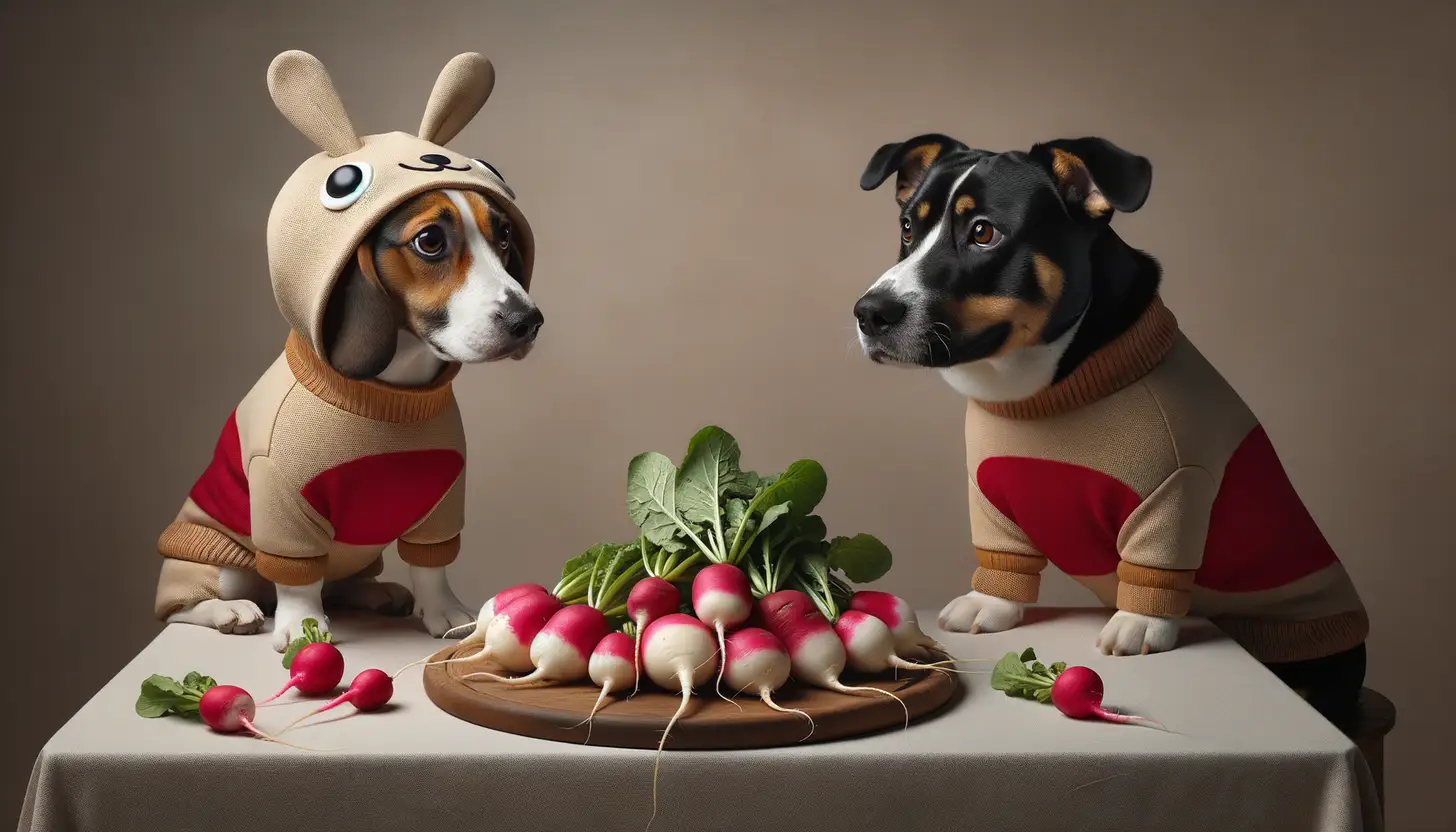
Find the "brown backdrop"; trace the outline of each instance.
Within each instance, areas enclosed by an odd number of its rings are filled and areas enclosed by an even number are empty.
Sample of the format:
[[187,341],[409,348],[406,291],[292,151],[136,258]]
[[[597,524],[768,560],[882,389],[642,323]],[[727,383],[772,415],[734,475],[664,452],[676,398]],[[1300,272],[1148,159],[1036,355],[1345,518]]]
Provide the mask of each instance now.
[[[1298,488],[1348,564],[1373,613],[1371,681],[1398,703],[1402,722],[1388,743],[1392,827],[1427,830],[1456,809],[1440,760],[1456,741],[1446,702],[1455,682],[1443,614],[1453,577],[1449,531],[1455,438],[1450,313],[1456,294],[1445,250],[1453,217],[1450,4],[1170,3],[812,3],[662,4],[450,2],[428,3],[233,3],[141,4],[5,3],[0,31],[5,197],[3,204],[5,533],[10,585],[4,621],[10,644],[0,815],[14,817],[34,753],[62,721],[159,629],[150,617],[155,537],[205,463],[225,415],[277,353],[285,333],[265,279],[264,222],[275,189],[311,149],[272,107],[263,82],[267,62],[283,48],[306,48],[326,61],[360,130],[415,129],[436,71],[457,51],[481,50],[497,63],[497,93],[454,145],[492,159],[515,187],[540,239],[536,293],[548,319],[540,349],[525,363],[467,370],[458,385],[471,445],[469,530],[455,582],[471,604],[493,587],[546,576],[595,540],[628,534],[622,491],[628,457],[652,448],[677,456],[695,428],[716,422],[740,437],[749,464],[771,470],[803,455],[823,461],[832,481],[824,512],[832,529],[879,533],[898,554],[889,585],[924,607],[937,607],[969,579],[960,400],[934,377],[870,366],[852,345],[851,303],[894,257],[896,225],[889,189],[864,195],[855,183],[878,144],[935,129],[996,149],[1067,135],[1103,135],[1155,161],[1154,189],[1144,211],[1117,220],[1126,238],[1163,260],[1167,298],[1188,332],[1262,416]],[[1045,601],[1084,604],[1089,596],[1056,579]]]

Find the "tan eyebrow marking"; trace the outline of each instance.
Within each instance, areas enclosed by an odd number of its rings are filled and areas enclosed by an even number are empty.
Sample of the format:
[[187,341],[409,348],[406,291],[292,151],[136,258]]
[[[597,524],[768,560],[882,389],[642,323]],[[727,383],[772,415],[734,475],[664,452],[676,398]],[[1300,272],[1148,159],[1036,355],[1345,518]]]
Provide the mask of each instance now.
[[954,202],[954,211],[957,215],[961,215],[973,210],[976,206],[975,200],[969,195],[962,195]]

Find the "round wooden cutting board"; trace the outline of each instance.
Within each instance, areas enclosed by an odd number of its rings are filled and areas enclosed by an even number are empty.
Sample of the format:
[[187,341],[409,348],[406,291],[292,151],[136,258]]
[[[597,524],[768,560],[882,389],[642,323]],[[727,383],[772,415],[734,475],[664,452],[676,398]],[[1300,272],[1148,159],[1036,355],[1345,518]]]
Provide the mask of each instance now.
[[[792,681],[773,696],[779,705],[808,712],[816,724],[811,735],[804,716],[776,712],[756,698],[745,695],[728,702],[716,695],[710,685],[694,692],[687,711],[673,728],[664,748],[675,750],[748,749],[841,739],[905,726],[907,708],[912,721],[934,714],[964,692],[954,673],[901,671],[898,678],[863,679],[847,674],[841,680],[848,685],[867,685],[896,694],[905,707],[883,694],[864,692],[845,694],[801,685]],[[425,667],[423,682],[429,699],[444,711],[460,719],[495,730],[554,741],[584,743],[589,731],[584,723],[601,691],[589,683],[534,687],[512,687],[484,679],[461,680],[464,675],[482,670],[501,672],[485,663],[462,662]],[[628,691],[611,693],[591,722],[590,745],[656,749],[671,716],[681,704],[681,698],[644,682],[643,688],[629,700]],[[439,652],[434,659],[452,658],[460,648],[456,645]],[[480,645],[468,645],[464,652],[478,651]]]

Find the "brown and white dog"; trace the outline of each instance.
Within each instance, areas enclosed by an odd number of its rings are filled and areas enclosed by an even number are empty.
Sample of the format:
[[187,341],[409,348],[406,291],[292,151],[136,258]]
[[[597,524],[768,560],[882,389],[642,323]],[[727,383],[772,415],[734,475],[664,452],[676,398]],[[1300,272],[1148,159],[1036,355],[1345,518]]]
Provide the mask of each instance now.
[[[274,293],[291,331],[283,352],[229,415],[208,466],[157,543],[163,562],[154,609],[159,619],[248,634],[262,629],[265,606],[276,599],[273,644],[282,651],[309,617],[328,630],[324,604],[417,615],[437,637],[475,618],[449,587],[444,571],[460,552],[465,510],[465,437],[451,384],[461,365],[524,358],[532,349],[545,318],[528,293],[534,256],[534,235],[497,169],[443,147],[483,105],[495,78],[489,62],[472,52],[456,57],[440,75],[418,134],[356,135],[321,63],[304,52],[288,52],[276,58],[269,74],[270,91],[283,114],[321,149],[287,181],[270,213],[267,244]],[[383,548],[393,543],[409,567],[413,591],[377,581]]]

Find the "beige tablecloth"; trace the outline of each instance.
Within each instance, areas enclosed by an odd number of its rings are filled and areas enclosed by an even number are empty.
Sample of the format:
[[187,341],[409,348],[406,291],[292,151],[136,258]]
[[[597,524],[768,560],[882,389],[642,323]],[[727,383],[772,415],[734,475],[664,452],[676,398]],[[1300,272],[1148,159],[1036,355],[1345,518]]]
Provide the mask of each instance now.
[[[1239,648],[1203,621],[1187,622],[1182,647],[1163,655],[1107,659],[1093,644],[1107,612],[1044,609],[1012,633],[950,636],[925,627],[963,657],[995,656],[1032,645],[1045,660],[1089,665],[1105,678],[1107,705],[1155,717],[1179,733],[1068,719],[1051,707],[992,692],[987,675],[964,675],[970,693],[950,711],[907,729],[848,741],[744,752],[669,752],[662,761],[657,831],[751,829],[838,832],[857,830],[1204,830],[1349,832],[1381,828],[1372,779],[1356,748]],[[266,636],[229,636],[192,626],[171,626],[129,664],[51,739],[36,762],[18,829],[39,832],[114,830],[230,832],[411,830],[533,832],[642,832],[650,817],[653,752],[548,742],[495,732],[453,719],[428,702],[417,669],[398,680],[394,711],[370,715],[339,708],[340,719],[289,733],[298,742],[335,751],[318,755],[239,737],[217,735],[181,719],[143,720],[133,710],[140,682],[153,672],[179,677],[194,669],[266,697],[285,677]],[[345,679],[371,665],[389,671],[442,646],[408,622],[363,618],[335,622],[348,663]],[[294,704],[260,711],[260,727],[280,727],[310,705]]]

